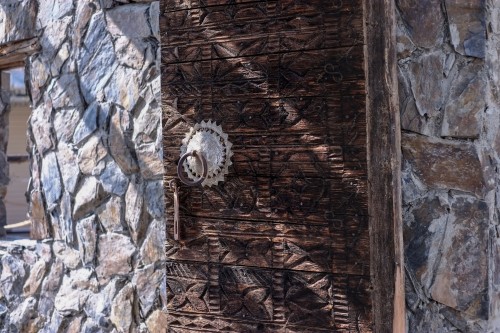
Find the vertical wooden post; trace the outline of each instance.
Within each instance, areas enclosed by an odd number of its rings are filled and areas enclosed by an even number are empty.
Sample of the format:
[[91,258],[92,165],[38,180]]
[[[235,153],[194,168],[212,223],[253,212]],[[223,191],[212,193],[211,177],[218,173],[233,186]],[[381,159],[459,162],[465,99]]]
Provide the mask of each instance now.
[[369,207],[371,276],[373,285],[373,293],[372,297],[374,316],[375,332],[383,333],[388,332],[405,333],[404,265],[403,252],[401,195],[401,140],[397,72],[396,43],[395,29],[396,25],[394,0],[364,0],[365,26],[365,63],[367,91],[367,114]]

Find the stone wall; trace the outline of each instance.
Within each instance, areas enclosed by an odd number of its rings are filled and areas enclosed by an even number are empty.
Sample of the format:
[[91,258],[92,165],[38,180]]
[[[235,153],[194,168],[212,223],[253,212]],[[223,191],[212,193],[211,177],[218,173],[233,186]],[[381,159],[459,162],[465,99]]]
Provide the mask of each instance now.
[[37,0],[2,0],[0,3],[0,44],[5,44],[26,39],[31,38],[36,34],[35,28],[36,24],[37,6]]
[[498,206],[498,168],[500,148],[498,89],[498,77],[500,61],[498,55],[499,11],[497,1],[439,0],[398,0],[398,50],[403,162],[403,199],[408,328],[410,332],[495,332],[499,330],[498,281]]
[[[36,1],[36,32],[42,49],[27,60],[27,69],[32,110],[28,131],[31,177],[29,189],[32,236],[39,240],[0,244],[0,332],[165,332],[162,308],[165,303],[164,256],[163,183],[161,114],[160,110],[158,1],[135,2],[106,0],[52,0],[18,1],[10,8],[10,22],[23,22],[15,8]],[[5,21],[0,21],[0,27],[5,28]]]

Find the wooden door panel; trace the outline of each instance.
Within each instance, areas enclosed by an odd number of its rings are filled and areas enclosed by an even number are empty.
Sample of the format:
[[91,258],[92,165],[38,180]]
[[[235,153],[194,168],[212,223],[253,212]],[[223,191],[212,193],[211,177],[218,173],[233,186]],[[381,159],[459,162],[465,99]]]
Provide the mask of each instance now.
[[258,97],[271,97],[278,93],[280,97],[334,96],[343,91],[344,95],[364,92],[364,85],[360,80],[364,75],[363,64],[356,61],[363,53],[362,45],[347,48],[300,51],[289,51],[279,54],[206,60],[193,62],[182,62],[166,64],[162,72],[163,78],[170,84],[166,87],[168,96],[195,98],[204,96],[204,93],[210,93],[214,99],[223,98],[230,100],[239,100],[243,94],[245,98]]
[[[366,254],[369,250],[369,241],[367,217],[338,217],[330,225],[310,225],[247,221],[223,220],[200,218],[186,216],[183,225],[182,233],[183,237],[182,241],[169,241],[167,251],[168,259],[184,261],[197,261],[201,260],[205,262],[274,268],[282,268],[300,271],[322,272],[340,274],[344,273],[358,275],[368,274],[369,264]],[[169,227],[168,233],[172,236],[173,230]]]
[[[236,0],[169,0],[162,2],[162,73],[164,156],[167,181],[176,177],[176,167],[184,135],[195,123],[210,119],[220,124],[233,144],[233,163],[223,183],[210,188],[190,188],[180,186],[181,240],[174,241],[172,224],[167,224],[167,283],[170,332],[370,332],[371,322],[369,244],[366,189],[367,183],[365,87],[362,4],[360,0]],[[167,215],[172,216],[173,193],[166,187]]]
[[[358,12],[347,20],[342,16],[319,19],[322,23],[326,20],[324,27],[319,30],[313,26],[310,31],[306,31],[303,25],[299,29],[295,27],[286,29],[287,21],[296,20],[297,18],[282,19],[283,24],[276,34],[254,37],[260,33],[265,33],[270,27],[264,23],[252,21],[248,26],[246,31],[244,26],[234,27],[229,31],[225,30],[223,35],[218,29],[210,32],[210,44],[206,43],[203,36],[207,33],[205,29],[199,29],[194,33],[190,30],[173,30],[175,36],[169,37],[169,45],[162,49],[162,57],[165,64],[187,63],[196,61],[207,61],[215,59],[226,59],[238,57],[260,56],[267,53],[309,51],[337,48],[345,46],[351,47],[357,41],[361,40],[362,36],[356,27],[360,27],[362,22],[362,15]],[[332,34],[330,30],[326,33],[325,29],[334,29],[341,26],[345,27]],[[182,39],[187,37],[191,39],[188,45]],[[354,25],[351,30],[345,28],[350,25]],[[301,33],[292,33],[298,29]],[[219,22],[216,27],[222,27]],[[346,43],[346,39],[352,42]]]
[[[196,329],[225,326],[223,322],[230,322],[226,318],[238,319],[230,326],[242,328],[247,325],[248,331],[233,331],[237,332],[261,332],[258,328],[287,317],[290,329],[297,325],[305,331],[313,326],[319,331],[337,326],[338,331],[352,331],[369,329],[355,316],[365,311],[366,290],[369,284],[366,277],[351,275],[347,276],[323,273],[287,271],[281,274],[271,270],[248,267],[236,267],[220,265],[212,265],[210,270],[216,271],[219,278],[217,290],[212,291],[221,297],[209,303],[210,284],[204,279],[187,279],[180,276],[193,271],[186,269],[187,265],[176,265],[175,273],[169,275],[169,300],[168,307],[171,314],[171,326],[177,325]],[[209,316],[212,311],[220,315]],[[275,290],[276,286],[285,286]],[[279,330],[277,326],[275,332]]]
[[[326,137],[320,142],[309,142],[299,148],[292,143],[300,143],[301,139],[311,141],[311,138],[321,140],[313,135],[302,134],[288,136],[278,135],[266,135],[265,139],[260,136],[251,136],[239,137],[238,143],[244,142],[246,145],[234,144],[233,149],[234,154],[232,172],[227,178],[235,177],[250,186],[256,177],[271,178],[272,183],[279,187],[283,182],[291,185],[290,180],[311,179],[311,186],[321,183],[320,179],[334,184],[338,190],[351,177],[355,183],[361,177],[365,177],[366,153],[361,146],[326,146],[323,141],[330,138]],[[168,138],[172,145],[164,150],[165,161],[175,164],[179,157],[183,136]],[[172,177],[176,175],[176,169],[170,169],[166,171],[167,176]],[[258,144],[268,142],[267,147],[257,150]],[[346,161],[347,157],[351,161]]]
[[[216,218],[226,218],[238,220],[254,220],[259,221],[274,220],[288,223],[313,224],[328,223],[330,219],[337,215],[367,215],[365,179],[353,177],[349,178],[326,179],[322,178],[304,178],[300,176],[293,178],[274,178],[232,175],[226,177],[224,184],[216,188],[184,188],[180,189],[181,211],[188,216],[194,216]],[[172,193],[167,193],[167,202],[172,203]],[[168,213],[172,213],[171,209],[167,208]]]
[[273,271],[259,268],[243,267],[238,267],[221,265],[219,268],[219,284],[221,288],[220,297],[220,308],[222,315],[246,320],[267,321],[272,321],[273,317],[272,286],[273,288]]
[[191,312],[197,313],[204,312],[208,312],[209,308],[208,304],[209,300],[207,291],[209,287],[209,266],[206,264],[200,265],[199,263],[169,262],[166,267],[167,274],[169,277],[169,281],[167,285],[167,290],[168,302],[167,307],[172,310]]
[[[261,98],[238,100],[218,100],[214,101],[193,97],[179,97],[166,101],[164,109],[171,114],[165,125],[167,130],[172,133],[183,133],[187,128],[186,123],[195,122],[208,117],[220,119],[221,123],[228,134],[250,135],[265,132],[270,135],[288,136],[297,133],[316,135],[327,133],[330,141],[334,144],[342,145],[343,132],[344,128],[350,131],[356,130],[356,126],[364,125],[364,115],[358,113],[363,105],[353,97],[342,97],[338,96],[319,97]],[[303,141],[304,144],[317,144],[317,142]],[[348,143],[354,145],[355,141]],[[316,124],[312,129],[311,124]],[[363,137],[366,139],[366,133]]]

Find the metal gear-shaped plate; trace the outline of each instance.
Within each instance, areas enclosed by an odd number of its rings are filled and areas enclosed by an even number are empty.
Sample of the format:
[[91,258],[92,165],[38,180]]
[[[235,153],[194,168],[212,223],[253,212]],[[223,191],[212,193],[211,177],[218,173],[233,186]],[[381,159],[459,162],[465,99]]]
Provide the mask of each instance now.
[[[203,154],[207,162],[208,173],[206,179],[202,182],[201,186],[208,186],[217,185],[219,181],[224,181],[224,176],[229,173],[228,169],[232,164],[231,158],[233,154],[231,150],[232,146],[228,139],[228,135],[222,131],[222,128],[210,120],[199,123],[192,127],[183,140],[181,148],[181,156],[195,150]],[[188,157],[185,161],[183,165],[184,170],[190,179],[194,181],[200,179],[202,171],[202,167],[197,158],[193,157]]]

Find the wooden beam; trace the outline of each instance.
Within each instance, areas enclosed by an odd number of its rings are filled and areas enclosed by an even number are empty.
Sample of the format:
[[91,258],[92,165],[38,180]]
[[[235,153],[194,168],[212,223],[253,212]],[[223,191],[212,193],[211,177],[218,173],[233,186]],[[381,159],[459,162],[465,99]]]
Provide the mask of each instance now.
[[26,221],[19,222],[14,224],[9,224],[4,226],[6,230],[7,229],[15,229],[24,227],[32,225],[30,220],[26,220]]
[[405,308],[402,221],[401,194],[401,145],[400,116],[399,110],[395,29],[396,25],[394,0],[364,0],[365,26],[365,64],[367,84],[367,110],[369,209],[371,274],[373,286],[372,300],[373,304],[375,332],[386,332],[405,333]]
[[10,163],[21,163],[28,162],[29,160],[29,155],[8,155],[7,157],[7,161]]
[[36,52],[40,49],[38,41],[38,38],[34,38],[25,40],[13,42],[8,44],[0,45],[0,70],[8,69],[18,67],[23,67],[26,58],[30,55]]

